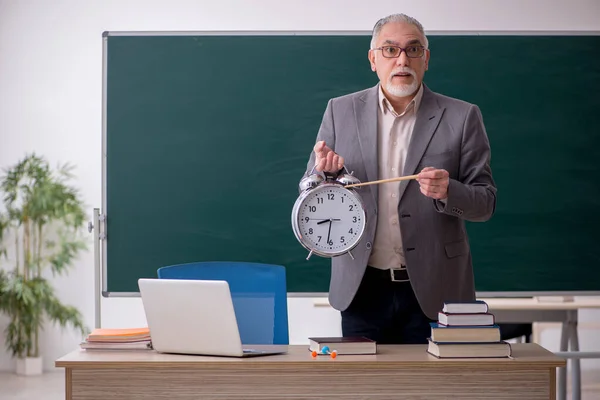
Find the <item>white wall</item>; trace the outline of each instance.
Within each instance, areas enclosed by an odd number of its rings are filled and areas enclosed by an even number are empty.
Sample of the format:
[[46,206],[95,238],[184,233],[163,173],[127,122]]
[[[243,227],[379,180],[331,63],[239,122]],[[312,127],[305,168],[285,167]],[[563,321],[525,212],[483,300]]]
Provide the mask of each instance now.
[[[419,1],[381,0],[374,2],[359,0],[307,0],[301,1],[261,0],[246,1],[240,0],[197,1],[187,0],[0,0],[0,168],[12,165],[26,153],[34,151],[45,156],[52,162],[70,162],[77,166],[78,184],[90,209],[101,206],[101,32],[106,31],[152,30],[370,30],[377,19],[390,13],[404,12],[419,19],[428,31],[514,30],[519,31],[539,30],[600,31],[600,2],[596,0],[538,0],[439,0]],[[94,325],[93,255],[91,251],[82,256],[69,276],[54,279],[58,294],[64,302],[78,306],[90,327]],[[312,299],[290,299],[290,333],[292,343],[304,342],[309,334],[339,334],[339,315],[331,309],[313,307]],[[145,320],[139,299],[103,299],[103,325],[115,327],[145,324]],[[47,369],[52,368],[55,359],[76,348],[80,338],[72,332],[47,326],[41,344]],[[13,362],[3,349],[6,318],[0,316],[0,370],[13,369]],[[589,335],[581,338],[582,349],[591,349],[593,335],[600,333],[600,328],[592,324],[600,320],[600,314],[589,312],[585,317],[592,321]],[[542,343],[552,349],[558,349],[556,328],[542,335]]]

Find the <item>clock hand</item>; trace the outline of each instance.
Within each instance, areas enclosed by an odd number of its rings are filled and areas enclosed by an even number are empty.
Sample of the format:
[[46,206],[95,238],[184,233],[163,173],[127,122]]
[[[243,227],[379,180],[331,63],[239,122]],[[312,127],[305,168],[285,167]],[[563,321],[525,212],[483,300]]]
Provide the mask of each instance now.
[[328,233],[327,243],[329,244],[330,238],[331,228],[332,224],[332,220],[330,218],[330,221]]
[[316,224],[321,224],[332,221],[339,221],[342,219],[329,218],[331,219],[326,219],[322,220]]

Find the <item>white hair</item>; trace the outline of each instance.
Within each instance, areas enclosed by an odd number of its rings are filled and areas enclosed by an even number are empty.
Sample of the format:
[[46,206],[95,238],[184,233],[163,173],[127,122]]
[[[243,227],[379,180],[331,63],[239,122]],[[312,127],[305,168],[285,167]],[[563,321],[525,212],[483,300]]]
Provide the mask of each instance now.
[[428,49],[428,40],[425,34],[424,29],[422,25],[419,21],[414,18],[404,14],[393,14],[378,20],[373,29],[371,44],[371,49],[375,48],[378,36],[384,25],[394,22],[395,23],[406,23],[415,26],[419,31],[423,35],[425,43],[423,45]]

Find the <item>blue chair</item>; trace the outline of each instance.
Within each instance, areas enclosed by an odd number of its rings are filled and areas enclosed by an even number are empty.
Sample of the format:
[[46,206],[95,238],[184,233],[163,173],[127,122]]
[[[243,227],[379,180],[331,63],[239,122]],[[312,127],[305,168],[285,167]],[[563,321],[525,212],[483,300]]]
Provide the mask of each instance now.
[[158,269],[158,278],[167,279],[218,280],[224,280],[229,284],[242,344],[289,344],[286,275],[284,266],[245,262],[196,262],[163,267]]

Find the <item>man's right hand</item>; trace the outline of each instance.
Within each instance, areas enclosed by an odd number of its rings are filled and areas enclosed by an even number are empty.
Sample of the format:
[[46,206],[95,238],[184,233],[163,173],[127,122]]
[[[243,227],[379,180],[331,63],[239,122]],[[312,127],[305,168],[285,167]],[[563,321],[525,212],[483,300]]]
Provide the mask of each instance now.
[[319,141],[314,145],[314,150],[316,157],[315,163],[315,167],[317,171],[322,171],[332,173],[336,173],[343,168],[344,164],[344,159],[327,146],[324,141]]

